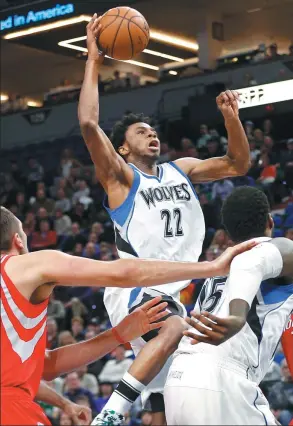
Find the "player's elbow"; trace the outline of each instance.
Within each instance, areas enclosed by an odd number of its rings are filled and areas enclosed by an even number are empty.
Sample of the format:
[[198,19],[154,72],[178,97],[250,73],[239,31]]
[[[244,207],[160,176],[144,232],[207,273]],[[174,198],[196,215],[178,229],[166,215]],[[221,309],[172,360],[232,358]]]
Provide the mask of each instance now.
[[248,159],[242,158],[233,159],[229,157],[228,156],[228,160],[231,171],[232,169],[232,174],[235,176],[241,176],[246,175],[249,170],[251,167],[251,162],[249,157]]
[[116,268],[116,273],[113,281],[117,281],[117,286],[125,288],[132,287],[140,286],[140,283],[142,279],[139,266],[137,265],[137,261],[127,260],[117,260],[116,263],[117,268]]
[[84,117],[80,116],[79,119],[81,132],[86,140],[92,134],[97,132],[98,123],[94,120],[93,119],[88,117]]

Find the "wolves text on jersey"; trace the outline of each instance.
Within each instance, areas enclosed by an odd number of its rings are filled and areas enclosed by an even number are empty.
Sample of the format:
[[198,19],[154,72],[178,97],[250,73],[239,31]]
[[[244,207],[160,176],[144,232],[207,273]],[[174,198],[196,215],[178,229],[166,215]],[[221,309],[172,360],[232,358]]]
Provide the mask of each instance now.
[[139,192],[142,197],[150,210],[152,204],[156,208],[156,202],[168,201],[172,200],[174,202],[178,200],[183,200],[190,201],[191,195],[189,191],[189,187],[187,183],[182,183],[182,184],[171,186],[160,186],[155,188],[151,187],[146,190],[142,190]]

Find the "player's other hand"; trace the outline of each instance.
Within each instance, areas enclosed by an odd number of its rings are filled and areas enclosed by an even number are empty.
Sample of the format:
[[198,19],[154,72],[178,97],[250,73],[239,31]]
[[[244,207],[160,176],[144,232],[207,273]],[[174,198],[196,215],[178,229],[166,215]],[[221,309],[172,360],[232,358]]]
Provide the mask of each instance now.
[[[230,316],[226,318],[220,318],[207,312],[203,312],[199,314],[193,311],[191,313],[191,318],[186,318],[186,322],[192,327],[190,329],[183,332],[184,335],[192,339],[190,344],[194,345],[201,342],[211,344],[217,346],[222,343],[229,339],[239,332],[242,328],[246,322],[243,318],[235,316]],[[200,335],[192,331],[192,328],[196,330],[201,333]]]
[[239,112],[238,102],[239,98],[239,94],[237,91],[231,90],[227,90],[227,91],[220,93],[220,95],[216,98],[216,102],[219,109],[223,115],[226,122],[232,119],[238,118]]
[[72,402],[68,401],[68,403],[64,405],[63,411],[69,416],[72,421],[72,424],[76,426],[83,425],[90,425],[90,424],[92,420],[92,412],[90,408],[76,404]]
[[169,313],[164,309],[168,306],[166,302],[159,303],[161,302],[161,297],[156,297],[136,309],[130,314],[126,317],[117,325],[116,329],[120,337],[125,343],[135,339],[139,337],[152,330],[160,328],[164,325],[164,321],[160,321]]
[[87,40],[88,58],[97,61],[99,64],[103,62],[104,58],[104,53],[100,52],[97,46],[97,38],[98,38],[101,31],[102,27],[100,23],[101,19],[101,17],[97,18],[97,14],[94,14],[87,26],[86,28],[87,36]]
[[236,245],[227,249],[223,252],[221,256],[220,256],[212,262],[214,267],[215,267],[214,276],[224,276],[228,275],[230,269],[230,265],[234,257],[242,253],[251,249],[257,245],[258,244],[255,240],[250,240]]

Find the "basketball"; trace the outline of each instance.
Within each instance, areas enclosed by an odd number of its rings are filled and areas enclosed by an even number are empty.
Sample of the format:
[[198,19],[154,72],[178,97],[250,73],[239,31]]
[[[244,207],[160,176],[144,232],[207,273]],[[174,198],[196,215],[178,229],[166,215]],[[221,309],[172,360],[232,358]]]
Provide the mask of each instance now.
[[97,41],[99,49],[109,57],[120,60],[129,60],[144,50],[148,45],[150,33],[148,23],[141,13],[136,10],[129,7],[117,7],[107,11],[102,17],[100,22],[102,29]]

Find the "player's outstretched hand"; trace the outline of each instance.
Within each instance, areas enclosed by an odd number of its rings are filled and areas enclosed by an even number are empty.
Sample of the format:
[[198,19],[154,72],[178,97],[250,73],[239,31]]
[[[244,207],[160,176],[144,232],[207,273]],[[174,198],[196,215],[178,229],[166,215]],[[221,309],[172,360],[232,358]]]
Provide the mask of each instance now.
[[234,257],[246,251],[250,250],[258,244],[255,240],[250,240],[236,245],[227,249],[223,252],[221,256],[220,256],[211,263],[213,263],[215,268],[215,271],[214,275],[217,276],[224,276],[228,275],[230,269],[230,265]]
[[223,115],[225,120],[230,120],[236,118],[238,118],[239,112],[238,101],[240,96],[238,92],[234,90],[227,90],[227,91],[220,93],[220,95],[216,98],[216,102],[219,109]]
[[230,316],[226,318],[220,318],[207,312],[203,312],[199,314],[193,311],[191,313],[191,318],[186,318],[187,323],[196,330],[202,334],[200,335],[195,333],[190,329],[183,332],[184,335],[192,339],[190,344],[194,345],[201,342],[211,344],[216,346],[224,342],[232,337],[240,331],[245,324],[245,320],[239,317],[235,316]]
[[130,314],[126,317],[117,325],[116,329],[122,341],[126,343],[139,337],[152,330],[160,328],[164,325],[164,321],[160,321],[169,313],[164,309],[168,306],[166,302],[159,303],[161,302],[161,297],[156,297],[136,309]]
[[68,402],[64,407],[63,410],[70,418],[72,420],[72,424],[76,426],[81,425],[90,425],[92,420],[92,412],[90,408],[76,404],[72,402]]
[[87,40],[88,58],[97,61],[99,64],[103,62],[104,58],[104,56],[102,52],[100,52],[97,46],[97,42],[96,39],[98,38],[102,28],[100,24],[101,18],[100,16],[98,19],[97,14],[94,14],[87,26],[86,28],[87,36]]

